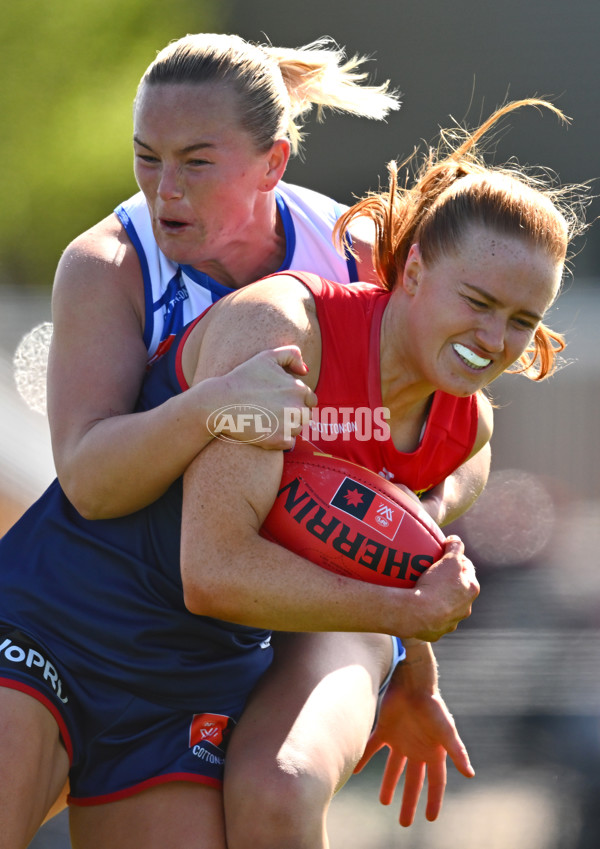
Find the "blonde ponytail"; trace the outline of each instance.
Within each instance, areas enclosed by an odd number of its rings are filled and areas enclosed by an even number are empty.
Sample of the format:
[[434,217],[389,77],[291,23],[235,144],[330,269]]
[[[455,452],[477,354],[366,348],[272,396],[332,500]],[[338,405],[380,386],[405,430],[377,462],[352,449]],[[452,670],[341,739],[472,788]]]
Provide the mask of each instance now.
[[290,98],[291,107],[288,131],[293,147],[297,148],[302,136],[297,119],[306,117],[313,106],[317,107],[317,119],[323,120],[325,109],[375,120],[383,120],[392,111],[401,108],[397,92],[391,90],[389,80],[378,86],[363,84],[369,75],[359,70],[367,58],[357,56],[347,59],[344,52],[331,39],[321,38],[299,49],[268,47],[264,49],[277,62]]
[[344,52],[330,38],[322,38],[303,47],[293,49],[253,44],[235,35],[200,33],[183,37],[161,50],[142,78],[140,86],[168,83],[224,83],[232,86],[239,96],[240,124],[252,135],[258,150],[268,149],[274,140],[283,136],[289,139],[293,153],[297,153],[302,140],[301,120],[316,105],[321,120],[325,109],[380,120],[400,106],[398,95],[389,89],[388,81],[379,86],[363,85],[368,75],[358,70],[367,59],[357,56],[346,61]]

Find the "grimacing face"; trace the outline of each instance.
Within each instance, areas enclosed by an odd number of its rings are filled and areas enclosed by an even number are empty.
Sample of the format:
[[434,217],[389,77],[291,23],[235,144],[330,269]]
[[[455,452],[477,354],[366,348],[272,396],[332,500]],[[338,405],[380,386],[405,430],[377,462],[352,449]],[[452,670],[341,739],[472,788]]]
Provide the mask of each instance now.
[[493,381],[518,359],[531,343],[536,330],[559,289],[563,266],[541,249],[518,237],[503,235],[482,226],[473,226],[468,229],[455,252],[444,254],[428,265],[424,263],[417,244],[410,249],[402,282],[403,291],[408,295],[409,325],[406,355],[416,375],[432,386],[459,396],[471,394]]

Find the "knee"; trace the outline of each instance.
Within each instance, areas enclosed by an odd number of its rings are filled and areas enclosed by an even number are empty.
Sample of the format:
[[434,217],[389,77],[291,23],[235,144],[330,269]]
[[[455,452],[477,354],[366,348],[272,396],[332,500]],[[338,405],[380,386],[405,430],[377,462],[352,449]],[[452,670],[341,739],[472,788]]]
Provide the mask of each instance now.
[[319,849],[326,846],[325,829],[326,815],[333,793],[327,781],[296,763],[280,764],[277,771],[266,775],[255,772],[243,783],[233,782],[225,794],[225,807],[227,842],[228,849]]

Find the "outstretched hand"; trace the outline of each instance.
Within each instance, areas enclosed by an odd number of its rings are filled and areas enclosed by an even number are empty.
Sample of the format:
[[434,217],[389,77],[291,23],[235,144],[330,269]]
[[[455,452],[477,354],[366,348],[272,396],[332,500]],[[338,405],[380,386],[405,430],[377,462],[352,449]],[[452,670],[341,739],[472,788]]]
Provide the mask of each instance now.
[[401,686],[392,681],[384,698],[376,727],[373,732],[362,757],[356,767],[354,772],[360,772],[374,754],[385,746],[390,749],[383,774],[379,798],[382,804],[391,805],[398,782],[404,772],[404,785],[399,820],[401,826],[407,827],[413,823],[418,803],[424,784],[427,779],[427,802],[425,814],[427,820],[434,821],[441,811],[446,785],[446,758],[448,754],[457,770],[468,779],[475,775],[467,751],[458,733],[452,716],[438,691],[409,697]]

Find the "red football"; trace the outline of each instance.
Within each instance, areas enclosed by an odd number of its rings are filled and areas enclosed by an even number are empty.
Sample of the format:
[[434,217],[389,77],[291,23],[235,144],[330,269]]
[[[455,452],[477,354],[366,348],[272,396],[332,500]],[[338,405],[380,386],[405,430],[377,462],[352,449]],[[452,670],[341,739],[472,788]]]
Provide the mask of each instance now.
[[297,437],[295,448],[284,454],[284,467],[279,491],[274,504],[261,529],[262,536],[283,546],[326,569],[367,582],[394,587],[412,587],[421,574],[442,555],[445,536],[419,503],[407,493],[374,472],[345,460],[325,454],[310,443]]

